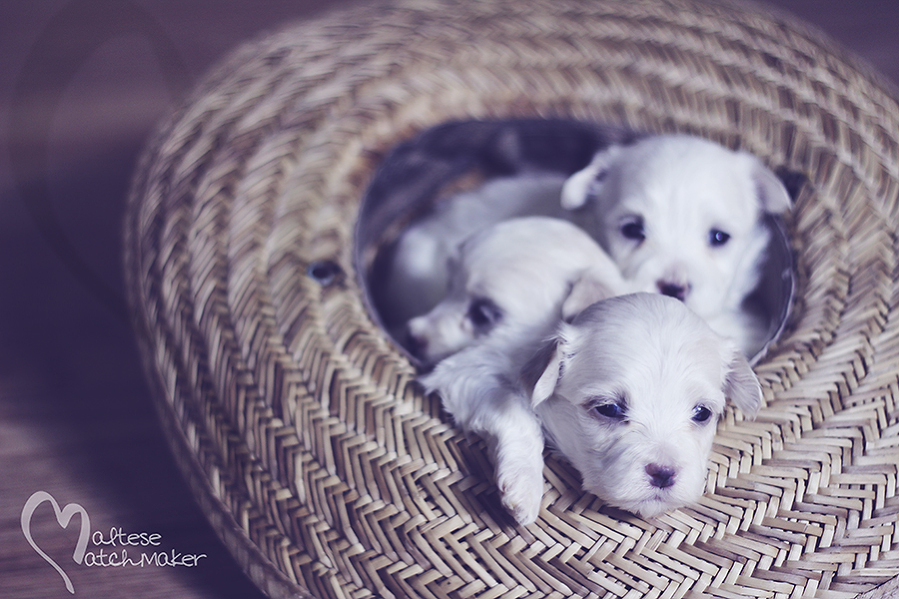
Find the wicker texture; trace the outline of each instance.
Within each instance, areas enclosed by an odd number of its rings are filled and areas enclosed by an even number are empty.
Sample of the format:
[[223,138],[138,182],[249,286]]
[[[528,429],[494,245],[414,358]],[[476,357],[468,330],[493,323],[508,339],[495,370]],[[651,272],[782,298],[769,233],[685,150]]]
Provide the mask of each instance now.
[[[387,6],[369,4],[322,17],[241,47],[218,68],[151,142],[135,178],[126,225],[127,273],[139,336],[162,419],[186,476],[214,527],[255,582],[271,596],[361,597],[853,597],[899,575],[897,464],[899,457],[899,327],[896,323],[899,111],[889,89],[825,40],[788,21],[736,6],[685,0],[482,0],[410,0]],[[536,525],[517,528],[500,508],[481,443],[463,437],[414,383],[415,370],[372,321],[354,267],[353,232],[360,199],[383,153],[418,131],[449,119],[537,116],[608,122],[646,131],[688,131],[755,152],[771,166],[784,166],[810,176],[787,223],[795,245],[800,292],[789,328],[757,368],[767,403],[754,423],[730,411],[720,424],[702,504],[647,521],[610,509],[581,491],[573,469],[550,458],[543,511]]]

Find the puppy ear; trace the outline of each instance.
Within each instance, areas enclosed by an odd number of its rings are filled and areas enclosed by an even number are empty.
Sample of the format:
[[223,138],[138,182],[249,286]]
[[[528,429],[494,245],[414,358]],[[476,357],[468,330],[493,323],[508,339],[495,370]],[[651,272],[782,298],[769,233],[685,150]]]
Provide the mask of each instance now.
[[621,152],[621,147],[617,145],[612,145],[598,152],[594,157],[589,165],[569,177],[564,184],[561,194],[561,205],[563,209],[572,210],[583,207],[586,203],[589,196],[595,194],[601,185],[613,160]]
[[587,307],[599,301],[622,293],[624,284],[615,266],[610,264],[605,268],[592,268],[584,271],[572,285],[570,290],[562,305],[561,311],[563,320],[569,322],[578,314]]
[[563,370],[564,342],[561,337],[557,337],[540,348],[524,367],[522,371],[522,379],[526,390],[530,392],[532,407],[536,407],[552,395]]
[[732,351],[725,378],[724,391],[726,398],[734,404],[747,417],[751,419],[755,418],[761,406],[762,400],[762,393],[760,384],[748,361],[742,353],[734,347]]
[[787,211],[791,206],[790,196],[783,182],[755,156],[751,156],[753,163],[752,176],[757,188],[759,204],[764,211],[770,213],[781,213]]

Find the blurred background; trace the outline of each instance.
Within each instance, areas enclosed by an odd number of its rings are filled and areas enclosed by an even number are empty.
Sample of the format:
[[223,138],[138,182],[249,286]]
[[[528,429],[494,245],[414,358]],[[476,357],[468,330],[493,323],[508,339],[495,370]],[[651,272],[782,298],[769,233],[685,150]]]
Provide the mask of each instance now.
[[[76,567],[71,563],[78,525],[63,529],[53,521],[48,503],[37,510],[31,530],[35,542],[66,570],[78,597],[262,598],[211,531],[182,480],[159,428],[137,354],[123,300],[120,228],[129,180],[142,147],[157,122],[176,107],[206,70],[238,43],[347,2],[341,0],[40,0],[0,3],[0,596],[8,599],[71,597],[60,576],[29,544],[22,531],[21,513],[32,492],[47,491],[63,506],[77,502],[90,516],[91,529],[108,538],[112,530],[160,535],[156,550],[204,556],[195,567]],[[899,2],[891,0],[771,0],[770,9],[790,13],[827,34],[891,81],[899,83]],[[128,553],[136,557],[148,548],[135,547]]]

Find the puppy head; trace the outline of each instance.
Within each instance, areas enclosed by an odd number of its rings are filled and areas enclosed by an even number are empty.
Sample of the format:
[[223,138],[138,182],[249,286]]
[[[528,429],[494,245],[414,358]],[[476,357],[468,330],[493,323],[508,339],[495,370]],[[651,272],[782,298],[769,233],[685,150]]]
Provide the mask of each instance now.
[[572,323],[562,325],[559,335],[525,368],[524,379],[551,443],[580,471],[585,488],[611,504],[648,517],[697,501],[703,492],[707,476],[707,463],[717,422],[728,400],[753,418],[761,405],[761,387],[745,358],[732,343],[718,336],[697,316],[676,300],[659,295],[642,293],[604,300],[585,309]]
[[[564,310],[572,312],[607,295],[620,292],[621,280],[617,268],[588,235],[571,223],[546,217],[524,217],[501,222],[467,239],[450,265],[450,286],[446,297],[427,314],[412,319],[407,323],[409,349],[425,362],[434,363],[488,335],[492,337],[507,337],[509,344],[543,334],[552,328]],[[564,300],[575,289],[570,302]]]
[[697,313],[708,319],[725,310],[737,308],[758,282],[758,269],[770,236],[760,220],[763,213],[778,213],[789,209],[790,201],[785,186],[756,157],[744,152],[734,152],[712,142],[686,135],[646,137],[631,146],[613,146],[597,154],[589,166],[568,179],[562,193],[562,207],[575,210],[592,201],[598,225],[597,238],[620,268],[624,277],[642,291],[662,293],[682,300]]

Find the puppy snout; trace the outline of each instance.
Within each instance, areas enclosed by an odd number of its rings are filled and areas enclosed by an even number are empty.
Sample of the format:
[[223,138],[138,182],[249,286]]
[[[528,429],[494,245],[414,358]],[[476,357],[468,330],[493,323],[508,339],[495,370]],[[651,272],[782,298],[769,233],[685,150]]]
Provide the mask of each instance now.
[[689,292],[690,288],[689,284],[678,283],[664,280],[661,280],[656,283],[660,294],[677,299],[684,302]]
[[411,330],[407,329],[405,337],[405,346],[412,355],[418,358],[423,359],[426,355],[428,343],[427,338],[424,337],[415,333]]
[[645,473],[649,476],[650,484],[654,487],[661,489],[665,489],[674,485],[676,477],[676,471],[674,468],[653,463],[651,463],[645,466]]

